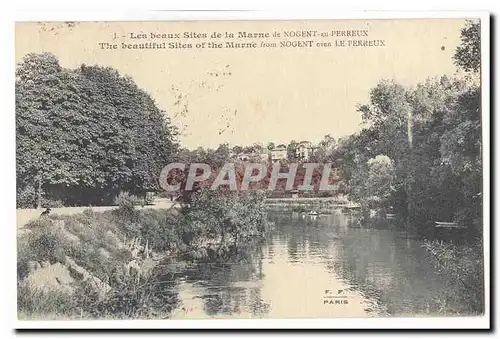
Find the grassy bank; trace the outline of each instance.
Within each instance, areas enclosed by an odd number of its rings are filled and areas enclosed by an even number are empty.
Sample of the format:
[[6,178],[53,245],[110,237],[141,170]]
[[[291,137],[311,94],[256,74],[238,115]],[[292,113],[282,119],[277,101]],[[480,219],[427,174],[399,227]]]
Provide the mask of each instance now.
[[[18,238],[18,310],[22,318],[135,318],[166,317],[175,303],[175,298],[170,298],[171,294],[163,294],[155,282],[159,273],[154,269],[165,254],[155,253],[144,238],[135,232],[134,225],[127,218],[121,210],[96,213],[91,210],[87,210],[80,214],[65,216],[54,215],[31,222],[25,226],[25,232]],[[152,219],[163,220],[172,217],[170,213],[160,210],[138,212],[136,222],[147,222]]]
[[234,260],[241,245],[264,236],[268,225],[265,216],[263,197],[252,193],[244,196],[223,195],[218,192],[201,192],[195,195],[191,204],[179,209],[138,209],[124,202],[118,209],[96,213],[89,209],[80,214],[70,215],[52,215],[38,219],[27,224],[24,231],[18,236],[18,310],[20,319],[89,318],[147,318],[167,318],[177,303],[176,283],[172,282],[172,266],[167,264],[194,261],[217,261]]

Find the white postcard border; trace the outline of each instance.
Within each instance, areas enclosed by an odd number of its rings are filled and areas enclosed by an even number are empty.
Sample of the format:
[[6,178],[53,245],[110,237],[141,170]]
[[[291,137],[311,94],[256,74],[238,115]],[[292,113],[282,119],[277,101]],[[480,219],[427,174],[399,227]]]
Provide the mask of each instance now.
[[[14,327],[18,329],[51,329],[55,328],[64,329],[85,328],[108,329],[191,329],[205,328],[210,329],[296,329],[300,328],[315,329],[397,329],[428,328],[432,329],[449,328],[461,329],[476,328],[488,328],[490,324],[490,203],[490,75],[490,19],[488,11],[458,11],[448,12],[440,11],[386,12],[364,11],[334,12],[274,12],[252,11],[219,12],[203,11],[199,12],[191,11],[76,11],[39,12],[22,11],[17,13],[16,21],[121,21],[188,20],[263,20],[362,19],[398,19],[421,18],[480,18],[482,29],[481,37],[482,85],[482,103],[483,167],[483,210],[485,265],[485,315],[477,317],[399,318],[395,317],[381,318],[283,319],[238,319],[224,320],[220,319],[202,320],[89,320],[67,321],[19,321],[15,312],[8,315],[15,318]],[[8,276],[12,281],[16,276],[11,274],[15,269],[14,258],[16,254],[15,241],[15,228],[10,226],[15,221],[15,213],[13,219],[9,217],[5,223],[9,230],[7,245],[10,252],[7,257],[13,268],[8,270]],[[9,293],[8,300],[16,306],[16,293]],[[12,116],[14,111],[14,104],[12,99]],[[15,84],[12,80],[12,92]]]

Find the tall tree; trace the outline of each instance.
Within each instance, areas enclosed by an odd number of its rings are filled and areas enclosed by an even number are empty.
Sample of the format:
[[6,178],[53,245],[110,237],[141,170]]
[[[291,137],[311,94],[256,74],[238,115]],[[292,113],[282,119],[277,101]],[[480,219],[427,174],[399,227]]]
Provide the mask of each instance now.
[[54,55],[46,54],[28,54],[18,66],[16,74],[16,140],[18,199],[19,205],[32,205],[38,185],[48,199],[60,199],[71,204],[93,204],[110,203],[119,190],[127,190],[139,194],[156,186],[158,176],[163,166],[169,162],[176,150],[175,133],[163,111],[157,108],[152,98],[136,86],[132,79],[121,76],[115,69],[84,65],[74,70],[62,69]]

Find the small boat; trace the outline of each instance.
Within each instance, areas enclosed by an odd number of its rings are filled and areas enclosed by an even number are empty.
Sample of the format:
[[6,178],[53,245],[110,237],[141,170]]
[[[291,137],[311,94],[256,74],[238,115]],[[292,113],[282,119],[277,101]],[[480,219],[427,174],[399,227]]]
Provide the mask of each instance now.
[[319,213],[315,211],[310,211],[308,214],[308,215],[313,216],[317,216]]
[[394,219],[396,216],[396,214],[393,214],[387,213],[386,216],[387,219]]
[[360,205],[355,203],[350,202],[350,203],[342,207],[345,209],[359,209],[360,207]]
[[342,206],[342,212],[346,213],[347,214],[355,212],[358,210],[359,210],[360,206],[361,205],[357,204],[350,202],[350,203],[344,206]]
[[434,227],[439,228],[460,228],[462,229],[467,227],[460,225],[456,224],[458,223],[452,222],[439,222],[437,221],[435,222],[436,226]]

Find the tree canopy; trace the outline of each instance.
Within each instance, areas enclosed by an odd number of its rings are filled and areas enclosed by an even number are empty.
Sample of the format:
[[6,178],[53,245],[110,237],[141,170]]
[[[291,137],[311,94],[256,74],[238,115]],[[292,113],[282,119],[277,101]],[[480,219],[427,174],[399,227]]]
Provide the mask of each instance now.
[[26,55],[16,69],[16,152],[18,205],[31,206],[35,204],[38,184],[40,184],[44,198],[50,200],[61,200],[66,204],[90,204],[109,203],[121,189],[139,194],[157,187],[157,178],[163,166],[167,164],[176,151],[176,134],[164,112],[158,108],[149,94],[139,88],[131,78],[120,75],[114,68],[82,65],[76,69],[66,69],[61,67],[56,57],[48,53]]
[[[388,80],[383,80],[371,91],[369,103],[357,107],[367,125],[362,131],[340,141],[333,155],[334,162],[339,168],[340,175],[348,185],[351,196],[362,202],[369,190],[377,196],[379,202],[392,207],[407,217],[408,222],[413,226],[435,221],[455,221],[475,229],[480,227],[482,215],[481,96],[481,88],[472,76],[454,77],[442,76],[411,87],[405,87]],[[453,58],[456,65],[468,72],[477,72],[480,68],[480,23],[468,22],[462,32],[462,41]],[[371,174],[374,159],[387,156],[393,167],[391,171],[387,168],[379,175],[384,180],[379,180]]]
[[453,58],[456,65],[466,71],[478,72],[480,70],[481,60],[481,31],[480,22],[468,21],[466,25],[461,32],[461,44],[457,48]]

